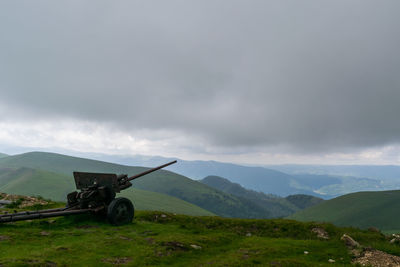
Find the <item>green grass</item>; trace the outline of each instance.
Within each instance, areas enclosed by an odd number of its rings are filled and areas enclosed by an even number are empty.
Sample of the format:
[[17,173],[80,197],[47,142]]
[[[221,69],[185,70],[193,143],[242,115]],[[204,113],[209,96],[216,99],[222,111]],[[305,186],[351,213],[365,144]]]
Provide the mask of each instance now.
[[121,192],[118,196],[125,197],[129,199],[134,203],[135,209],[142,210],[154,210],[170,212],[181,214],[200,216],[214,216],[215,214],[190,203],[174,197],[163,194],[158,193],[134,188],[129,189]]
[[73,178],[61,174],[27,168],[11,169],[7,172],[0,173],[0,192],[5,192],[9,194],[26,195],[39,195],[57,201],[61,201],[65,200],[67,194],[75,189]]
[[379,192],[359,192],[346,195],[327,201],[315,206],[299,212],[289,217],[290,218],[303,221],[319,221],[330,222],[340,226],[353,226],[362,228],[375,227],[380,229],[383,231],[400,231],[400,191],[381,191]]
[[[259,265],[266,266],[275,264],[279,266],[329,266],[328,260],[333,259],[342,266],[351,266],[352,258],[344,244],[340,240],[340,236],[345,232],[365,246],[371,246],[400,256],[400,247],[392,244],[380,233],[365,231],[353,228],[341,228],[328,224],[303,223],[291,220],[275,220],[231,219],[216,217],[195,217],[157,212],[142,211],[137,213],[132,224],[118,227],[114,227],[101,220],[94,220],[87,216],[79,216],[38,221],[13,223],[0,225],[0,264],[7,266],[22,266],[31,265],[38,266],[56,264],[62,266],[108,266],[125,263],[129,266],[169,266],[200,266],[204,265],[221,266],[248,266]],[[331,238],[327,240],[319,240],[310,230],[316,226],[325,228]],[[190,245],[200,246],[202,249],[196,249]],[[303,252],[308,251],[308,256]]]

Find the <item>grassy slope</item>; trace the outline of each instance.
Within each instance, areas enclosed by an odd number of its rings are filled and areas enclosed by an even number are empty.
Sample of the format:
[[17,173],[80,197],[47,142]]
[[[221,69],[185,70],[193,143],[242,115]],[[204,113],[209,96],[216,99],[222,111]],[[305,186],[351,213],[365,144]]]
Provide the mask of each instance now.
[[296,195],[291,195],[286,197],[285,200],[291,203],[300,209],[305,209],[316,205],[324,201],[323,199],[308,195],[298,194]]
[[0,158],[3,158],[9,156],[9,155],[2,153],[0,153]]
[[0,175],[0,191],[11,194],[26,195],[38,195],[58,201],[65,201],[66,195],[74,189],[74,181],[69,177],[64,175],[28,168],[19,168],[14,170],[10,170],[7,172]]
[[212,212],[221,216],[232,217],[261,217],[262,210],[252,203],[248,201],[240,199],[234,196],[227,194],[185,177],[172,173],[166,173],[162,176],[158,177],[150,176],[145,179],[139,179],[134,182],[134,187],[142,189],[146,189],[151,191],[163,193],[174,196],[204,208]]
[[200,216],[211,216],[216,215],[211,212],[207,210],[201,208],[195,205],[177,198],[167,195],[135,188],[131,188],[122,192],[118,196],[127,198],[133,201],[135,209],[142,210],[156,210],[169,212],[173,212],[179,214],[193,215]]
[[115,164],[99,161],[75,157],[67,156],[61,154],[40,152],[31,152],[13,156],[0,159],[0,166],[5,167],[26,167],[36,169],[40,169],[70,176],[72,176],[73,171],[101,172],[118,173],[126,173],[130,175],[146,170],[146,168],[138,167],[133,167]]
[[[400,247],[389,243],[382,234],[349,228],[339,228],[329,224],[302,223],[290,220],[261,220],[227,219],[216,217],[195,217],[167,214],[163,218],[159,212],[138,212],[133,224],[117,227],[113,227],[101,221],[95,221],[85,216],[59,218],[51,223],[45,221],[22,222],[0,225],[0,264],[7,266],[24,266],[28,265],[43,266],[47,265],[68,266],[108,266],[124,264],[128,266],[142,266],[147,265],[156,266],[201,266],[205,265],[220,266],[251,266],[255,265],[298,266],[332,266],[327,260],[332,259],[342,266],[351,266],[351,257],[340,238],[343,233],[347,233],[365,246],[370,246],[394,254],[400,255]],[[330,235],[330,240],[320,240],[310,230],[316,226],[324,228]],[[199,245],[202,249],[195,249],[190,245]],[[308,256],[303,252],[308,251]]]
[[[0,169],[0,192],[22,195],[40,195],[46,198],[58,201],[66,201],[66,195],[76,189],[72,178],[68,176],[44,171],[27,168],[20,168],[15,170],[9,169]],[[123,196],[132,200],[136,208],[140,210],[159,210],[173,212],[181,214],[210,216],[214,214],[210,212],[180,199],[163,194],[131,188],[122,192],[119,196]]]
[[[133,181],[133,186],[140,189],[167,194],[184,200],[221,216],[234,217],[251,217],[249,218],[264,217],[259,215],[262,210],[257,206],[252,203],[214,189],[198,182],[172,172],[160,170]],[[21,167],[21,166],[50,171],[66,175],[71,176],[73,171],[101,172],[116,173],[125,173],[131,175],[145,171],[148,168],[126,166],[99,161],[67,156],[59,154],[38,152],[32,152],[0,159],[0,167]]]
[[346,195],[330,200],[328,200],[320,204],[302,211],[301,211],[289,217],[291,218],[303,221],[320,221],[331,222],[337,225],[344,226],[354,226],[363,228],[367,228],[373,226],[385,231],[396,230],[400,230],[400,191],[380,191],[378,192],[359,192]]
[[264,214],[270,218],[275,217],[285,217],[296,212],[300,209],[288,201],[284,198],[264,194],[264,193],[246,189],[239,184],[230,182],[229,180],[218,176],[208,176],[199,181],[209,186],[222,191],[253,202],[263,210],[264,210]]

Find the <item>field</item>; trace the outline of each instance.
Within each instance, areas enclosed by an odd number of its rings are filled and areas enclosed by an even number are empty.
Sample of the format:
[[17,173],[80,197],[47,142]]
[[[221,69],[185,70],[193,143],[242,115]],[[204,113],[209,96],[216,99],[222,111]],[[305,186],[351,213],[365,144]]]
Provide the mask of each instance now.
[[[224,266],[274,265],[281,266],[331,266],[330,260],[342,266],[350,266],[353,258],[340,238],[345,233],[349,234],[363,245],[372,247],[400,256],[400,246],[389,243],[387,237],[378,232],[348,228],[341,228],[328,224],[304,223],[291,220],[277,219],[273,220],[257,219],[231,219],[216,217],[197,217],[161,212],[140,211],[136,213],[134,221],[128,225],[116,227],[110,225],[102,219],[94,219],[88,215],[5,224],[0,225],[0,266],[7,266],[111,266],[115,265],[138,266],[153,265],[168,266],[201,266],[205,265]],[[318,238],[311,230],[317,227],[325,229],[329,235],[328,240]]]

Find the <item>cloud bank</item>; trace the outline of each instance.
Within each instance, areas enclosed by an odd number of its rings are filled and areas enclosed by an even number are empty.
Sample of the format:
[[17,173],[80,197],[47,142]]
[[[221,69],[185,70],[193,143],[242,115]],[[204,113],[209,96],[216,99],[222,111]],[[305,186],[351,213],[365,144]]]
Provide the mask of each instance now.
[[[287,153],[339,153],[393,145],[400,142],[400,125],[398,121],[400,94],[400,33],[398,12],[400,5],[399,1],[329,1],[253,1],[79,1],[9,1],[0,3],[0,122],[23,122],[28,126],[41,120],[55,124],[64,120],[74,120],[80,123],[88,122],[136,137],[139,131],[150,133],[147,139],[172,135],[180,136],[186,140],[183,146],[206,153],[216,149],[225,153],[262,152],[270,149]],[[90,127],[81,129],[90,133]],[[190,147],[195,142],[202,145]]]

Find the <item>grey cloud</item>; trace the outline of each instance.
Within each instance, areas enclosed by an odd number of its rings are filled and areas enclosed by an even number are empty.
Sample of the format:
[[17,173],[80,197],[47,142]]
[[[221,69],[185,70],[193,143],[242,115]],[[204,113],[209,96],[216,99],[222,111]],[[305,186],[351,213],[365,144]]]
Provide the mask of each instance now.
[[400,125],[397,120],[400,109],[400,58],[399,1],[352,1],[229,1],[63,1],[17,1],[1,2],[0,9],[0,102],[23,110],[28,119],[32,116],[45,119],[50,116],[70,117],[101,122],[111,122],[121,129],[166,129],[181,131],[189,135],[201,136],[214,145],[223,147],[270,146],[281,145],[303,151],[339,150],[345,147],[362,147],[377,146],[400,141]]

